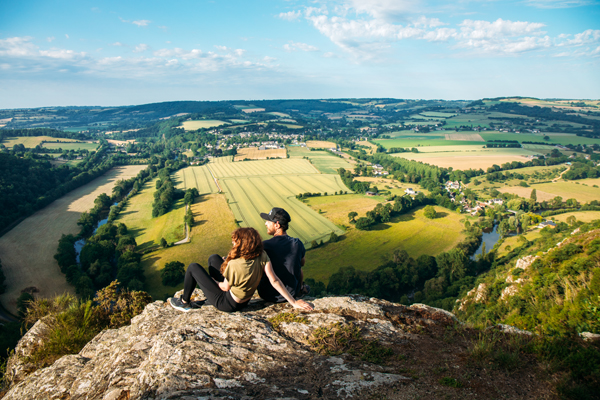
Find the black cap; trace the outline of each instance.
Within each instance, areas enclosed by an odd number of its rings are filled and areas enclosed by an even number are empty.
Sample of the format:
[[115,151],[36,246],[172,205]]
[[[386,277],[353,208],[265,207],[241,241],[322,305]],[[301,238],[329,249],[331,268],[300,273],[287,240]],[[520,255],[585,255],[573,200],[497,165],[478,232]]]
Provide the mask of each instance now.
[[275,207],[268,214],[262,213],[259,215],[265,220],[275,222],[279,222],[282,224],[287,225],[291,221],[291,217],[284,209]]

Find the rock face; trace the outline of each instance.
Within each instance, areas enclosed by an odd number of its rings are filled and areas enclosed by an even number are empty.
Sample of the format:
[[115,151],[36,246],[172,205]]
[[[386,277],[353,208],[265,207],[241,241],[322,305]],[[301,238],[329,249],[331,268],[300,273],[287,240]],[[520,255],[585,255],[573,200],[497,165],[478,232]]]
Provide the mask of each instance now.
[[[288,304],[270,305],[254,300],[244,312],[223,313],[208,305],[185,313],[173,309],[166,303],[159,301],[152,303],[126,327],[104,331],[87,344],[79,354],[64,356],[49,367],[31,372],[18,355],[27,355],[26,347],[35,343],[35,329],[20,344],[20,350],[10,361],[12,383],[4,400],[42,399],[99,400],[150,399],[235,399],[383,398],[412,398],[416,396],[435,398],[445,392],[445,398],[486,397],[499,394],[489,383],[498,381],[488,377],[458,392],[438,384],[440,377],[428,370],[460,372],[473,379],[478,375],[464,369],[465,334],[454,335],[449,329],[458,325],[453,314],[423,305],[404,306],[380,300],[351,295],[311,300],[315,308],[313,312],[294,315]],[[366,362],[362,354],[316,352],[314,336],[341,326],[353,327],[365,343],[378,343],[376,349],[386,349],[393,363]],[[503,393],[505,398],[520,398],[513,393],[518,383],[509,383],[512,391]],[[410,368],[398,367],[401,362],[410,363]],[[432,339],[436,330],[438,339]],[[534,388],[533,393],[541,394]]]

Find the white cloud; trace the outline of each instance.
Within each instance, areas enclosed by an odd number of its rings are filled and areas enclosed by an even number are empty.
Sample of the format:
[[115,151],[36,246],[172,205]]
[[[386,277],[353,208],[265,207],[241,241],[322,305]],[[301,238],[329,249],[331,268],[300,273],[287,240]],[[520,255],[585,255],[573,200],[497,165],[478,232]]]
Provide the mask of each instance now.
[[69,39],[69,35],[67,34],[65,34],[65,36],[68,40]]
[[493,22],[483,21],[464,20],[459,26],[461,26],[461,35],[463,38],[478,39],[486,39],[500,37],[512,37],[527,34],[540,34],[545,33],[538,30],[545,26],[543,23],[534,23],[523,21],[515,21],[503,20],[500,18]]
[[595,43],[600,41],[600,30],[593,30],[589,29],[581,33],[574,35],[574,38],[566,41],[561,45],[573,45],[578,46],[588,44]]
[[55,40],[55,37],[53,36],[51,37],[47,37],[46,41],[47,40],[49,42],[51,42]]
[[149,46],[146,44],[142,44],[144,43],[137,45],[133,51],[135,53],[143,52],[149,49]]
[[158,28],[166,32],[168,29],[168,27],[163,25],[162,26],[158,26]]
[[30,41],[34,38],[28,37],[15,37],[11,38],[5,39],[0,39],[0,56],[17,57],[22,57],[33,56],[37,54],[37,47]]
[[79,53],[72,50],[58,49],[52,49],[48,50],[40,50],[39,53],[41,56],[58,59],[72,59],[86,56],[84,52]]
[[137,25],[139,27],[146,26],[150,24],[152,22],[148,20],[136,20],[138,21],[133,21],[132,24]]
[[125,47],[126,45],[120,42],[116,42],[112,44],[114,46]]
[[293,21],[298,19],[302,16],[302,12],[300,11],[288,11],[290,12],[282,13],[278,14],[278,17],[289,21]]
[[290,43],[283,46],[284,50],[290,52],[298,50],[306,52],[311,52],[320,51],[317,47],[303,43],[295,42],[291,41]]
[[375,19],[392,20],[402,19],[408,15],[416,12],[421,6],[421,1],[417,0],[371,0],[367,1],[361,0],[347,0],[346,5],[347,8],[354,11],[358,14],[365,14],[369,15]]

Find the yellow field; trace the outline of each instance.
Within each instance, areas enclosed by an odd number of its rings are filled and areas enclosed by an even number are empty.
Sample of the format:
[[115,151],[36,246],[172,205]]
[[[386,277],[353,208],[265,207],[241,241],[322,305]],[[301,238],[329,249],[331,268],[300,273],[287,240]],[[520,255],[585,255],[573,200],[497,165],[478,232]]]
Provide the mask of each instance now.
[[33,136],[31,137],[19,137],[7,138],[2,142],[6,147],[11,149],[16,144],[23,144],[27,148],[34,148],[38,145],[45,141],[50,141],[54,142],[59,139],[62,142],[76,142],[77,140],[73,139],[61,138],[57,138],[46,136]]
[[209,168],[218,179],[224,178],[258,176],[263,175],[267,176],[275,174],[317,174],[320,172],[306,160],[298,159],[262,160],[239,162],[233,163],[225,161],[223,156],[222,158],[213,159],[217,161],[208,164]]
[[245,159],[256,160],[264,160],[268,158],[286,158],[287,153],[285,149],[272,149],[260,150],[254,146],[250,148],[244,148],[238,149],[237,153],[233,161],[241,161]]
[[371,150],[367,150],[368,155],[369,154],[373,154],[376,151],[377,147],[377,146],[367,141],[358,141],[357,144],[359,145],[366,146]]
[[118,145],[126,145],[130,143],[135,143],[135,139],[125,140],[119,140],[107,139],[107,142],[111,144]]
[[[532,189],[535,188],[538,201],[550,200],[557,196],[562,197],[564,201],[570,198],[574,198],[581,203],[586,203],[591,201],[600,199],[600,188],[595,188],[591,186],[581,185],[582,181],[587,183],[587,180],[583,180],[579,181],[559,181],[550,183],[532,184],[530,188],[516,187],[506,187],[498,189],[498,191],[516,194],[522,197],[529,198]],[[581,182],[578,184],[574,183],[576,182]]]
[[334,148],[338,146],[333,142],[325,141],[324,141],[318,141],[310,140],[305,142],[308,148]]
[[221,194],[208,194],[199,198],[192,206],[195,222],[190,233],[190,243],[179,245],[145,254],[142,260],[142,265],[145,269],[146,283],[146,290],[156,299],[162,299],[166,296],[172,296],[175,291],[181,289],[182,285],[175,288],[162,286],[160,273],[166,263],[173,261],[180,261],[186,266],[195,261],[207,268],[207,261],[209,256],[216,253],[225,256],[231,247],[231,233],[237,228],[234,217],[227,203],[225,196]]
[[223,125],[227,125],[228,123],[223,121],[217,120],[198,120],[194,121],[184,121],[182,125],[185,131],[197,130],[204,128],[210,128]]
[[94,205],[94,201],[100,193],[111,195],[114,184],[119,180],[134,177],[147,166],[143,165],[118,167],[114,168],[102,176],[87,184],[69,193],[26,219],[10,231],[0,238],[0,251],[4,274],[6,275],[7,292],[0,296],[2,303],[9,311],[16,312],[16,300],[24,288],[34,286],[40,290],[35,296],[48,297],[72,291],[72,287],[67,284],[65,278],[53,257],[56,252],[58,241],[62,234],[77,234],[80,229],[76,224],[82,212],[90,210]]

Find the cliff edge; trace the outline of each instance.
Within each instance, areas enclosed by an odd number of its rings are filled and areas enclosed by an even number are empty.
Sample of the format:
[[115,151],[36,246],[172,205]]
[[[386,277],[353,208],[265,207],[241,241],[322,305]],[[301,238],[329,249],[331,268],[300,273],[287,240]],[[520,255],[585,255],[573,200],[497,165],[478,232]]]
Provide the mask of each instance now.
[[288,304],[270,305],[254,300],[245,312],[226,314],[209,305],[186,313],[178,312],[162,301],[152,303],[126,327],[102,331],[77,354],[64,356],[49,367],[33,371],[27,360],[28,348],[41,344],[35,339],[44,328],[42,319],[23,337],[9,363],[6,376],[10,382],[10,390],[4,395],[5,400],[45,399],[84,399],[113,400],[136,399],[233,399],[386,398],[390,399],[435,398],[453,399],[472,398],[555,398],[534,363],[523,362],[518,369],[511,371],[472,361],[469,356],[476,333],[461,325],[451,313],[423,305],[404,306],[377,299],[352,295],[309,300],[316,309],[309,313],[296,313]]

